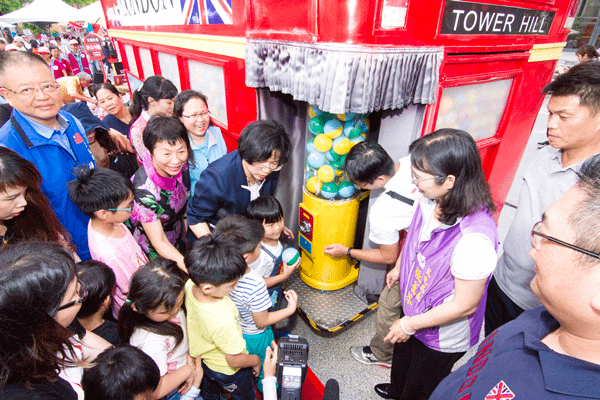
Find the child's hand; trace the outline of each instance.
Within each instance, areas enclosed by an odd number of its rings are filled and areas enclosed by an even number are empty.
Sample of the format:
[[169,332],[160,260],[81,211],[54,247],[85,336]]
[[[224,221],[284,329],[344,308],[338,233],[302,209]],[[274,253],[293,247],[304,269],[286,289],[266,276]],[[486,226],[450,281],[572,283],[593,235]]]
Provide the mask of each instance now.
[[292,231],[288,228],[284,226],[282,232],[286,237],[290,239],[294,239],[294,236]]
[[287,308],[295,310],[297,308],[298,302],[298,297],[295,291],[293,290],[289,290],[284,292],[284,295],[288,303]]
[[288,265],[288,264],[284,262],[283,270],[283,274],[288,276],[289,278],[294,271],[300,267],[302,259],[299,257],[296,263],[292,265]]
[[261,367],[261,361],[259,357],[255,355],[254,357],[256,357],[258,361],[252,368],[253,370],[253,375],[257,377],[260,375]]
[[190,357],[193,361],[195,366],[193,368],[193,379],[192,386],[199,389],[203,378],[203,370],[200,356],[193,358],[192,357],[188,355],[188,362],[189,364],[189,359]]
[[272,340],[271,347],[267,347],[265,354],[265,358],[263,370],[264,370],[264,378],[275,376],[276,372],[277,358],[278,351],[278,347],[275,341]]

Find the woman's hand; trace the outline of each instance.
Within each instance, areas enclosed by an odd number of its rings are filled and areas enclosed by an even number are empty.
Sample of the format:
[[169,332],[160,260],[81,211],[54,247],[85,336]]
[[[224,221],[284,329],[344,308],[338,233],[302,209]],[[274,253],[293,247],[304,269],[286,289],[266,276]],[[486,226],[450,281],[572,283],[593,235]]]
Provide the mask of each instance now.
[[275,341],[271,341],[271,347],[267,347],[265,355],[264,368],[264,378],[275,376],[276,372],[277,358],[278,351],[278,347]]
[[325,254],[331,255],[332,257],[337,258],[344,257],[342,256],[347,256],[348,249],[349,248],[341,244],[329,244],[331,245],[326,245],[324,249]]
[[128,138],[119,132],[112,128],[109,131],[109,135],[119,151],[127,151],[131,153],[135,153],[135,152]]
[[[402,328],[402,319],[397,319],[392,325],[389,332],[384,339],[384,341],[392,343],[399,343],[407,341],[410,337]],[[404,321],[404,327],[410,332],[414,332],[410,326],[408,320],[409,322],[409,317],[403,317]]]
[[195,388],[199,389],[203,378],[203,370],[200,356],[194,358],[188,355],[188,363],[192,368],[192,379],[191,386],[195,387]]

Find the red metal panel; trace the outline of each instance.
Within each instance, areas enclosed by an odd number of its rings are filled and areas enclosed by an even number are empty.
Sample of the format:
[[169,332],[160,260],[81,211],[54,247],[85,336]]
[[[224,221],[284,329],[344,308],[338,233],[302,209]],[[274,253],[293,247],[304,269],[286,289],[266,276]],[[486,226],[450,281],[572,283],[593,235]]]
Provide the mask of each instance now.
[[527,63],[522,74],[520,88],[511,102],[512,111],[504,129],[505,134],[502,141],[499,145],[493,168],[489,171],[488,180],[491,186],[493,198],[502,206],[508,193],[539,111],[544,99],[542,92],[543,87],[551,81],[557,60]]

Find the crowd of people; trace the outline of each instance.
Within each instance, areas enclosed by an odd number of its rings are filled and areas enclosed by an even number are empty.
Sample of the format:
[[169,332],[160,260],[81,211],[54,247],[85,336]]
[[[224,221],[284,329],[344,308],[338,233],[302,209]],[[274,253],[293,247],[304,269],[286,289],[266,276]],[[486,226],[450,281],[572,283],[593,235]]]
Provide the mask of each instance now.
[[[167,78],[151,76],[134,92],[130,108],[110,82],[94,86],[74,104],[63,105],[64,92],[53,67],[55,58],[24,51],[0,52],[0,93],[12,109],[0,132],[0,397],[8,399],[220,399],[224,392],[231,399],[255,399],[256,387],[266,400],[277,399],[275,373],[276,339],[285,332],[274,327],[295,312],[299,298],[293,290],[282,291],[282,285],[300,265],[281,262],[286,238],[293,238],[274,193],[282,166],[289,160],[292,144],[280,123],[262,119],[243,128],[235,150],[228,153],[221,130],[211,121],[208,99],[201,92],[179,91]],[[370,209],[370,239],[380,247],[364,251],[333,243],[324,250],[333,257],[348,257],[390,265],[377,316],[377,331],[369,346],[352,346],[352,354],[363,363],[391,366],[391,382],[375,386],[378,395],[390,399],[507,398],[490,396],[510,393],[528,398],[599,398],[596,382],[600,376],[600,242],[597,237],[600,200],[600,63],[584,62],[559,76],[544,89],[549,95],[548,140],[525,175],[516,215],[497,261],[499,242],[494,216],[495,208],[475,141],[467,132],[443,128],[415,140],[398,164],[375,142],[358,143],[349,151],[343,170],[356,187],[365,190],[386,189]],[[449,377],[453,364],[478,342],[484,324],[487,336],[475,357]],[[85,102],[96,100],[105,113],[102,121],[91,113]],[[402,248],[398,245],[402,230],[408,231]],[[85,88],[88,78],[82,74],[78,83]]]

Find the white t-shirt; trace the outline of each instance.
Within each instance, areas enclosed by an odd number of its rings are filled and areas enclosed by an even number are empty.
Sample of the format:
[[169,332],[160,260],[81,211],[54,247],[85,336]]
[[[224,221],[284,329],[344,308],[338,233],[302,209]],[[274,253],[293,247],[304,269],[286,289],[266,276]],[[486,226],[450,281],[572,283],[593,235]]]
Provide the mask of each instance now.
[[252,313],[258,313],[269,309],[272,305],[266,286],[264,279],[251,269],[239,280],[237,285],[233,291],[228,295],[237,307],[239,314],[239,323],[244,334],[254,335],[259,334],[265,331],[266,327],[260,328],[256,327],[253,318]]
[[389,191],[392,191],[411,200],[415,200],[419,196],[419,192],[415,185],[411,182],[411,168],[410,155],[399,160],[400,166],[399,170],[389,180],[384,187],[385,191],[376,200],[370,208],[369,217],[370,230],[369,239],[373,242],[380,245],[392,245],[397,243],[399,239],[399,232],[410,225],[414,212],[414,206],[394,198],[389,195]]
[[[451,272],[454,277],[465,280],[479,280],[487,278],[493,272],[496,265],[496,251],[492,242],[487,236],[479,233],[466,233],[458,242],[452,256],[451,263]],[[418,200],[423,217],[423,223],[419,237],[420,242],[430,240],[432,231],[439,227],[443,228],[449,226],[442,224],[433,218],[433,214],[437,203],[434,201],[421,196]],[[459,218],[455,225],[459,223],[463,218]]]
[[177,324],[182,328],[184,335],[182,342],[176,347],[176,339],[171,336],[165,336],[156,334],[143,329],[136,329],[130,339],[130,344],[140,349],[154,360],[159,368],[161,377],[167,373],[179,369],[187,363],[187,356],[189,353],[189,346],[186,319],[184,312],[181,309],[171,321]]
[[[79,365],[72,365],[60,369],[59,376],[70,384],[73,389],[76,393],[79,400],[84,400],[84,392],[82,388],[81,384],[83,373],[83,367]],[[75,360],[83,360],[83,353],[82,344],[77,340],[76,336],[72,336],[70,340],[71,340],[75,352],[74,357]]]
[[258,259],[252,263],[248,265],[251,269],[264,278],[270,277],[272,273],[275,266],[273,257],[267,253],[264,249],[265,248],[273,255],[277,258],[282,253],[283,249],[283,245],[278,241],[276,246],[271,246],[261,242],[261,251],[260,255]]

